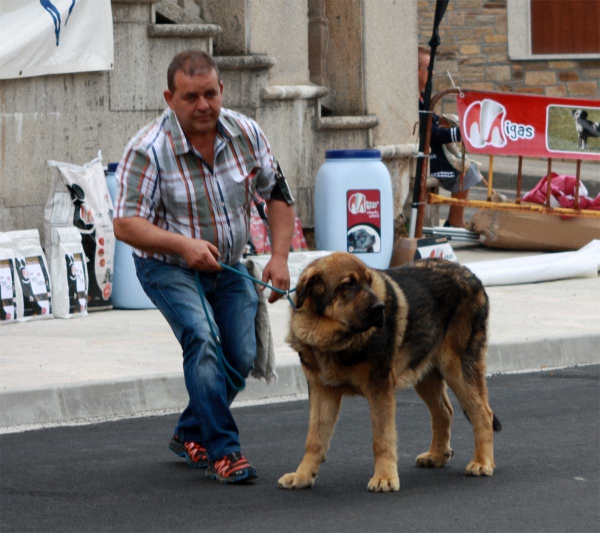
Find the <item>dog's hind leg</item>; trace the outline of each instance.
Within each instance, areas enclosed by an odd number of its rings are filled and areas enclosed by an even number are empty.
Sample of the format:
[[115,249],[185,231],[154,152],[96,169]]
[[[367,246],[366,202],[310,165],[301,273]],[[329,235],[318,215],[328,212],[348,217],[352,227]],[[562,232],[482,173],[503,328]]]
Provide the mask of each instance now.
[[369,403],[372,423],[373,448],[375,463],[375,472],[368,484],[368,490],[375,492],[384,492],[399,491],[400,483],[398,472],[396,419],[396,399],[393,386],[389,383],[380,387],[372,387],[367,391],[366,396]]
[[466,366],[459,356],[455,355],[452,362],[444,366],[442,373],[448,384],[454,392],[473,427],[475,448],[474,457],[468,464],[466,470],[466,475],[479,476],[492,476],[495,466],[493,452],[493,430],[495,423],[495,418],[489,405],[485,377],[485,370],[484,357],[479,358],[473,364]]
[[415,386],[415,390],[428,407],[430,411],[432,435],[429,451],[421,454],[416,459],[417,466],[422,468],[443,467],[454,453],[450,446],[451,427],[453,414],[453,409],[446,390],[446,384],[438,370],[433,370]]
[[313,486],[321,464],[325,458],[339,414],[342,400],[342,393],[337,389],[323,386],[319,381],[309,382],[309,425],[306,443],[306,451],[303,459],[296,472],[286,474],[279,479],[278,484],[279,488],[294,489],[309,488]]

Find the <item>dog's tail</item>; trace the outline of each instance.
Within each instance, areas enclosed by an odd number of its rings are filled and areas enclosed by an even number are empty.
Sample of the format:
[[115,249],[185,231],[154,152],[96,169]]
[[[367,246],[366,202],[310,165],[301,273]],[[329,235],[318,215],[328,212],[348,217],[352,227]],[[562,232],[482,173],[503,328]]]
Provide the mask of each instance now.
[[[500,421],[494,413],[493,415],[493,420],[492,424],[493,430],[494,432],[498,432],[502,431],[502,425]],[[471,422],[467,413],[463,409],[463,413],[467,420],[468,420],[470,424]]]
[[494,432],[498,432],[502,431],[502,425],[500,421],[496,416],[497,415],[493,414],[493,430]]

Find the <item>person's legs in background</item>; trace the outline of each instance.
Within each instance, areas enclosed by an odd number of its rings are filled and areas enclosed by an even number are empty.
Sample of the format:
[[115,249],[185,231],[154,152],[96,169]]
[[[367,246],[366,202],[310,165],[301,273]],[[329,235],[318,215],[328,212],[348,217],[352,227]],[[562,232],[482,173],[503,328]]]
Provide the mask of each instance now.
[[[464,214],[464,207],[456,205],[450,206],[448,217],[446,223],[452,227],[463,228],[465,227]],[[454,192],[450,195],[453,198],[464,200],[468,198],[469,190],[462,190],[464,191]]]

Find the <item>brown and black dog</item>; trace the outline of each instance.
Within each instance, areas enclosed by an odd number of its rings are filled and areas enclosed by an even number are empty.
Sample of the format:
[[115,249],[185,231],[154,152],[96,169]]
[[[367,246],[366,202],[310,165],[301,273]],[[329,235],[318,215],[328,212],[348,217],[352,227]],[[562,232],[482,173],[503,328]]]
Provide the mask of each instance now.
[[369,402],[372,424],[375,471],[368,484],[368,490],[379,492],[398,491],[400,486],[397,463],[396,406],[395,389],[413,385],[430,410],[433,434],[429,450],[415,458],[418,467],[443,467],[453,454],[450,443],[453,409],[446,390],[446,382],[454,392],[473,427],[475,444],[474,459],[467,464],[466,475],[491,476],[495,467],[493,455],[493,432],[502,428],[489,406],[485,376],[489,303],[483,285],[468,269],[442,259],[428,259],[388,270],[373,270],[351,254],[337,252],[313,262],[302,273],[297,287],[296,308],[292,313],[288,341],[298,353],[308,382],[310,411],[305,455],[296,472],[283,475],[278,482],[279,487],[289,489],[308,488],[313,485],[328,449],[340,409],[343,395],[364,395]]

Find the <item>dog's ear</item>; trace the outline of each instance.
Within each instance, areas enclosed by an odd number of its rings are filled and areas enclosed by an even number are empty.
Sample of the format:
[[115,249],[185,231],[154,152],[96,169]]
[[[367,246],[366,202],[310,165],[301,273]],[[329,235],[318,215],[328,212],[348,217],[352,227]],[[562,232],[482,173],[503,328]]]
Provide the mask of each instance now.
[[588,112],[584,110],[582,110],[580,116],[580,118],[585,119],[587,119],[588,115]]
[[318,300],[318,293],[324,293],[325,286],[321,276],[315,267],[309,267],[307,271],[301,275],[296,291],[296,300],[295,304],[297,309],[301,308],[307,298],[310,297],[314,300]]

